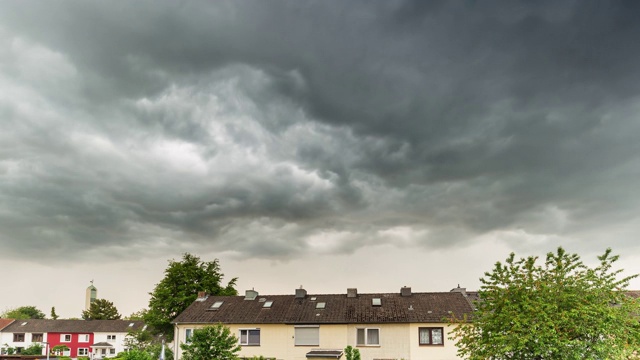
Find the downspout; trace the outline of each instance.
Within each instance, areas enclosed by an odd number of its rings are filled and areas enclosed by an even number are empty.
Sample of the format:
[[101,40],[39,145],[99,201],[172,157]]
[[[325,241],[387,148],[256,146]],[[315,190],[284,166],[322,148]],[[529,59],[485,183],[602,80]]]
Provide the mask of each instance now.
[[180,358],[179,353],[178,355],[179,341],[179,333],[178,322],[174,323],[174,360],[179,360]]

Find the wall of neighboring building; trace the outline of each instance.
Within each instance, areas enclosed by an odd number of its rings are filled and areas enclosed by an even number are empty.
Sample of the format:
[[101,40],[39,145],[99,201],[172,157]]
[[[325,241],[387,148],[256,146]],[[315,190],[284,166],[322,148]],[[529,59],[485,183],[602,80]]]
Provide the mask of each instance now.
[[94,343],[98,343],[105,342],[110,344],[113,346],[113,350],[106,350],[103,357],[115,357],[119,353],[125,351],[125,338],[128,333],[118,332],[95,332],[94,335]]
[[[34,344],[33,337],[33,333],[26,332],[18,334],[24,334],[24,341],[18,342],[14,342],[14,332],[0,332],[0,348],[6,349],[10,347],[15,349],[18,348],[26,349],[27,348]],[[43,346],[43,354],[45,354],[45,345],[42,343],[48,341],[47,333],[35,333],[38,334],[42,334],[42,341],[38,341],[34,342]]]
[[[88,356],[91,351],[91,346],[93,343],[93,333],[60,333],[55,332],[51,333],[48,333],[48,339],[49,345],[52,350],[55,346],[62,345],[66,346],[70,349],[68,353],[62,354],[74,358],[78,358],[78,349],[87,349],[88,355],[79,355],[82,356]],[[65,335],[70,335],[70,341],[66,341]]]

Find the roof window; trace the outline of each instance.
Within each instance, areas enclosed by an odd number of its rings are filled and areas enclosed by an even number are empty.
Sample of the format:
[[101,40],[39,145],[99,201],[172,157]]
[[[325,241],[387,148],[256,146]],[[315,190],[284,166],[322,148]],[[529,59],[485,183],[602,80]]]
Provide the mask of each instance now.
[[265,301],[263,307],[264,308],[271,308],[271,307],[273,303],[273,301]]
[[372,306],[381,306],[381,298],[373,298],[372,301]]
[[218,310],[221,306],[223,303],[223,301],[217,301],[212,304],[214,305],[211,305],[210,309],[214,310]]
[[317,302],[316,305],[316,309],[324,309],[326,307],[326,303],[324,302]]

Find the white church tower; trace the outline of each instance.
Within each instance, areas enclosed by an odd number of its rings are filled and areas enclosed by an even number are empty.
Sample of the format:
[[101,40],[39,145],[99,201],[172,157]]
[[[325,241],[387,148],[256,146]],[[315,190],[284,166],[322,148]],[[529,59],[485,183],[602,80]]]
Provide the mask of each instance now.
[[89,310],[91,303],[93,303],[97,298],[97,289],[93,284],[93,279],[89,282],[91,283],[89,287],[87,287],[86,291],[85,306],[85,310]]

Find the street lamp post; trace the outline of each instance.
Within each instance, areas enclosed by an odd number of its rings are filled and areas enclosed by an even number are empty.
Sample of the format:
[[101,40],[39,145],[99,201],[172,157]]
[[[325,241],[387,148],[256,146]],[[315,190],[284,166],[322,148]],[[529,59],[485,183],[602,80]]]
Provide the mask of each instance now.
[[45,359],[49,360],[49,343],[47,342],[42,342],[46,345],[45,348],[47,358]]

